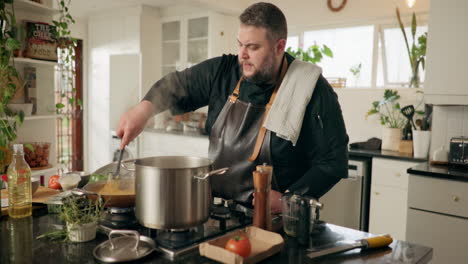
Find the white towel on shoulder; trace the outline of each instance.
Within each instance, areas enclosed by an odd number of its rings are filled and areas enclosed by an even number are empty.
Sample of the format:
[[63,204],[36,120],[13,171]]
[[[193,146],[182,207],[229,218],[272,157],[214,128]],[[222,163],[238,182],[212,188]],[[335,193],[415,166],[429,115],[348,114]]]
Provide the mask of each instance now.
[[279,137],[289,141],[295,146],[299,137],[306,108],[311,98],[317,81],[323,70],[317,65],[302,61],[296,59],[291,63],[281,84],[275,99],[266,119],[264,125],[265,128],[275,133]]

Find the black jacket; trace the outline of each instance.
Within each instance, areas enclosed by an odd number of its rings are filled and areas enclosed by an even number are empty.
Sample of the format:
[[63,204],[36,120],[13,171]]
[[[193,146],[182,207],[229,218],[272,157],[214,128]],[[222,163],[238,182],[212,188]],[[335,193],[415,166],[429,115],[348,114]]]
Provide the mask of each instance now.
[[[307,186],[309,187],[308,195],[319,198],[341,179],[347,177],[348,154],[347,150],[348,138],[336,93],[323,76],[320,76],[305,114],[301,132],[296,146],[272,133],[271,144],[271,152],[274,171],[273,188],[282,192],[288,189],[292,191]],[[207,60],[183,71],[169,74],[154,84],[144,99],[152,102],[161,111],[169,108],[175,114],[192,111],[204,106],[209,105],[206,129],[210,134],[211,128],[229,96],[234,89],[241,75],[238,63],[238,57],[233,55],[222,55],[224,56]],[[267,105],[274,88],[274,84],[257,85],[244,80],[240,87],[240,100],[259,105]],[[289,64],[295,59],[291,55],[286,54]]]

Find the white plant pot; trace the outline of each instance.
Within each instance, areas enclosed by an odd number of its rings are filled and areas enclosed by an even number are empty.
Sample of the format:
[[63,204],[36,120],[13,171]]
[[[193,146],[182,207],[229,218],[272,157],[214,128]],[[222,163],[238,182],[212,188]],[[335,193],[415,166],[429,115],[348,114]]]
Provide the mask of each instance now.
[[68,237],[70,241],[77,242],[84,242],[89,241],[95,239],[96,236],[97,222],[90,222],[92,223],[81,224],[83,225],[77,224],[71,224],[67,223]]
[[20,104],[22,103],[18,103],[16,104],[9,104],[7,107],[13,112],[17,114],[21,111],[23,111],[25,116],[31,116],[33,108],[33,104],[31,103],[26,103]]
[[399,146],[402,136],[402,130],[399,128],[390,128],[384,127],[382,130],[382,150],[398,151],[399,150]]
[[413,141],[414,157],[417,158],[427,158],[428,156],[429,149],[431,138],[431,131],[430,131],[413,130]]

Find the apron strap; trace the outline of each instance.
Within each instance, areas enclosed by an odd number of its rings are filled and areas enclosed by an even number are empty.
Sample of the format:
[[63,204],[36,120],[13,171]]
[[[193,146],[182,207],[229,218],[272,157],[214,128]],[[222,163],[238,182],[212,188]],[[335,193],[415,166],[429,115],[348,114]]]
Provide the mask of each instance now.
[[[259,131],[254,149],[254,150],[251,156],[248,160],[252,162],[256,160],[260,152],[265,136],[266,132],[266,128],[264,127],[264,123],[268,114],[269,111],[273,103],[282,81],[286,73],[288,67],[288,63],[287,62],[286,57],[284,57],[282,65],[281,73],[280,78],[277,83],[272,95],[271,94],[270,100],[266,107],[263,117],[261,126]],[[241,81],[239,81],[233,93],[233,95],[236,91],[237,88],[237,96],[238,94],[238,90],[240,82]],[[242,76],[241,79],[242,81]],[[231,97],[233,96],[232,94]]]
[[231,103],[235,103],[237,100],[239,96],[239,93],[240,85],[243,80],[243,76],[241,76],[233,92],[229,97],[229,99]]

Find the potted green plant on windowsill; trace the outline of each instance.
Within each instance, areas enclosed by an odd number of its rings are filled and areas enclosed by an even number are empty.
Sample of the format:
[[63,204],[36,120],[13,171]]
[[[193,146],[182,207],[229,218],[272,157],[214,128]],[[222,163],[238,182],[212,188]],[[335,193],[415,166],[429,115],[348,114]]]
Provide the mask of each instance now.
[[319,45],[315,44],[311,46],[306,50],[301,49],[303,48],[298,48],[297,51],[292,50],[291,46],[285,51],[297,59],[315,64],[320,62],[323,59],[324,55],[333,58],[333,52],[328,46],[324,45],[321,48]]
[[409,84],[409,87],[419,88],[420,84],[419,66],[421,65],[424,71],[425,65],[426,48],[427,40],[427,32],[426,32],[417,38],[418,43],[416,43],[416,36],[417,22],[415,13],[413,11],[412,18],[411,28],[412,44],[410,49],[410,47],[406,33],[405,28],[400,15],[398,7],[396,10],[396,14],[399,24],[401,30],[404,38],[410,64],[412,73]]
[[386,89],[384,92],[383,98],[379,101],[374,101],[371,108],[367,113],[366,118],[371,115],[378,114],[380,122],[384,127],[382,131],[382,149],[385,150],[398,151],[400,142],[402,137],[402,129],[405,123],[404,117],[401,113],[400,105],[398,101],[401,98],[397,91]]

